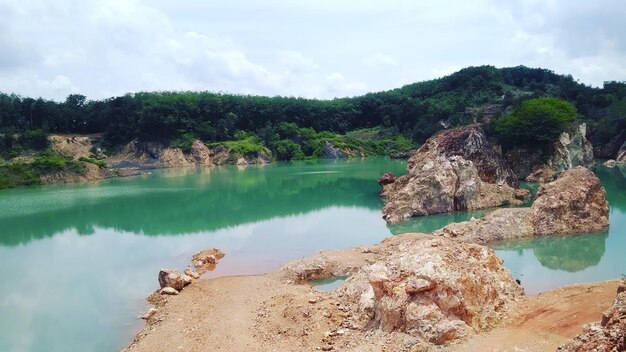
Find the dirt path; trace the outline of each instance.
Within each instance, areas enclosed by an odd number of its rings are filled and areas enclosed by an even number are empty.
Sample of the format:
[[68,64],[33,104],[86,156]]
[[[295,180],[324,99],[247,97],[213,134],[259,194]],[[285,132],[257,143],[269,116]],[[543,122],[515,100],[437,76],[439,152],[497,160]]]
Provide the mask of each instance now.
[[[198,281],[187,287],[177,296],[155,296],[168,301],[158,303],[158,312],[149,319],[149,323],[126,351],[314,351],[322,349],[342,350],[356,340],[364,338],[364,334],[350,330],[351,336],[343,336],[332,346],[327,332],[340,330],[341,317],[348,313],[342,311],[327,293],[315,291],[308,286],[284,283],[275,275],[222,277],[204,281]],[[583,324],[600,320],[602,312],[609,307],[615,297],[618,280],[606,282],[569,286],[524,299],[518,303],[505,326],[479,336],[474,337],[464,343],[440,349],[446,351],[554,351],[558,346],[581,332]],[[388,341],[383,341],[377,346],[373,345],[366,350],[381,351]]]
[[527,351],[555,351],[557,347],[582,332],[582,326],[587,323],[600,321],[603,312],[611,306],[615,297],[619,280],[569,286],[550,291],[533,297],[528,297],[523,301],[519,303],[507,326],[493,330],[489,333],[476,337],[464,344],[456,346],[450,351],[514,351],[518,352]]

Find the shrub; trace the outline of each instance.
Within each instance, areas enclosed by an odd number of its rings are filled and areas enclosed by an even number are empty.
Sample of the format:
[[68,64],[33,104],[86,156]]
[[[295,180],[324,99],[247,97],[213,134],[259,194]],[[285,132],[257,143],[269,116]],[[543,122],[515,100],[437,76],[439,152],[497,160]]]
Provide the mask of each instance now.
[[521,106],[509,114],[498,119],[495,123],[495,130],[499,137],[502,144],[507,147],[520,145],[525,147],[538,148],[544,148],[556,139],[568,126],[572,122],[576,120],[577,116],[576,108],[565,100],[546,97],[527,100],[522,103]]

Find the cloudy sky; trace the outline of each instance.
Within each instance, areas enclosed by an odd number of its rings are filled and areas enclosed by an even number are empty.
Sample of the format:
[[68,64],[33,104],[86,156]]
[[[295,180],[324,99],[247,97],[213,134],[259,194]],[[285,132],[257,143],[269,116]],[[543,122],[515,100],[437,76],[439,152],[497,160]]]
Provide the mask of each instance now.
[[472,1],[364,0],[261,0],[54,0],[0,0],[0,91],[61,100],[71,93],[80,93],[95,99],[148,90],[203,90],[247,94],[280,95],[325,98],[347,96],[394,88],[417,81],[440,77],[467,66],[488,64],[500,67],[521,65],[548,68],[558,73],[569,74],[584,83],[598,86],[607,80],[626,80],[626,0],[573,1],[569,0],[476,0]]

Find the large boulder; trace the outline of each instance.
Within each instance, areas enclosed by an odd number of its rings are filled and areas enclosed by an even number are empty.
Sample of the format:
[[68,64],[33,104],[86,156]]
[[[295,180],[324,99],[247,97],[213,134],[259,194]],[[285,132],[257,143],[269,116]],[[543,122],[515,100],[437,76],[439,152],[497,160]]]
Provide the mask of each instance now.
[[571,352],[598,351],[626,351],[626,280],[617,289],[617,296],[611,308],[603,313],[602,320],[598,323],[588,324],[584,326],[583,333],[575,337],[574,339],[559,347],[556,351]]
[[595,233],[605,230],[609,223],[609,209],[605,191],[599,179],[589,170],[579,166],[565,172],[556,180],[543,186],[538,190],[536,198],[531,208],[519,208],[499,209],[480,219],[450,224],[443,228],[434,232],[435,235],[460,239],[464,241],[483,244],[500,241],[547,235],[564,234]]
[[462,210],[474,210],[495,207],[507,204],[519,204],[530,196],[527,191],[514,188],[518,185],[516,177],[487,139],[481,125],[471,125],[440,132],[429,139],[409,160],[407,168],[409,174],[396,178],[386,174],[378,180],[382,187],[381,195],[386,202],[383,210],[384,218],[391,223],[396,223],[413,216],[418,216]]
[[472,334],[488,330],[494,327],[506,316],[511,302],[523,295],[523,291],[492,250],[480,245],[458,242],[426,235],[420,235],[411,240],[403,241],[385,258],[363,268],[348,279],[336,292],[342,304],[350,308],[354,326],[368,327],[382,330],[387,333],[400,332],[420,340],[439,345],[448,343]]
[[598,232],[603,230],[609,225],[609,207],[606,198],[606,192],[597,176],[586,168],[579,166],[565,172],[555,181],[544,185],[538,190],[537,197],[532,206],[533,231],[537,235],[581,233]]

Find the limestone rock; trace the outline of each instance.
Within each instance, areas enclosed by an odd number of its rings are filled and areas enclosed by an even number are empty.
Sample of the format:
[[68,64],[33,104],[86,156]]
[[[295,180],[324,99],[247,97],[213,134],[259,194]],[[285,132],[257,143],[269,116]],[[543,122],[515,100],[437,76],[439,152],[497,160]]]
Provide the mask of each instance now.
[[626,351],[626,281],[623,281],[617,291],[617,296],[611,308],[603,314],[602,320],[598,323],[591,324],[584,326],[583,333],[558,348],[557,351],[577,352],[590,351]]
[[617,153],[616,158],[616,162],[619,163],[626,163],[626,142],[624,142]]
[[615,160],[611,159],[610,159],[606,161],[603,165],[610,168],[613,168],[617,166],[617,162]]
[[185,285],[183,276],[178,270],[174,269],[161,269],[158,276],[159,283],[161,288],[169,287],[174,289],[178,291],[182,290]]
[[531,195],[526,191],[516,191],[517,179],[512,171],[488,141],[480,125],[472,125],[440,132],[429,139],[409,160],[407,169],[409,173],[396,179],[392,183],[389,174],[378,179],[382,186],[381,196],[387,201],[383,209],[384,218],[391,223],[396,223],[413,216],[417,216],[461,210],[472,210],[488,208],[508,204],[519,204]]
[[600,232],[608,226],[609,207],[606,198],[606,192],[599,179],[589,170],[580,166],[563,173],[556,181],[542,186],[537,193],[537,197],[532,206],[533,213],[532,218],[534,234],[539,235]]
[[459,242],[427,235],[421,235],[410,241],[403,241],[387,258],[365,267],[348,279],[336,292],[343,304],[348,306],[362,326],[372,326],[387,332],[401,332],[435,344],[446,344],[468,335],[491,329],[507,314],[511,302],[523,295],[523,291],[491,249],[479,245]]
[[592,145],[586,138],[586,132],[587,128],[585,123],[578,125],[572,130],[564,132],[560,135],[559,140],[554,143],[551,149],[551,153],[544,164],[536,165],[526,180],[534,182],[548,182],[553,180],[558,177],[561,173],[577,166],[583,166],[589,169],[593,169],[595,165]]
[[499,241],[546,235],[588,233],[604,231],[609,224],[608,219],[609,210],[605,191],[599,179],[590,171],[582,167],[577,167],[562,173],[558,180],[542,185],[531,208],[517,208],[499,209],[478,220],[450,224],[443,228],[434,232],[435,235],[463,240],[468,242],[484,244]]

